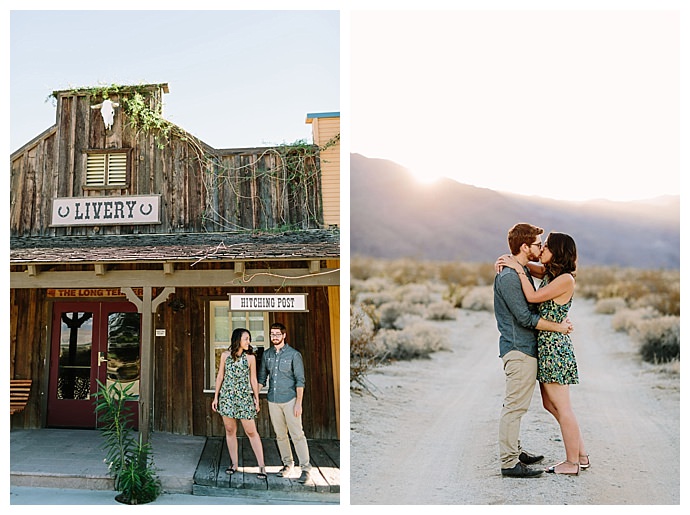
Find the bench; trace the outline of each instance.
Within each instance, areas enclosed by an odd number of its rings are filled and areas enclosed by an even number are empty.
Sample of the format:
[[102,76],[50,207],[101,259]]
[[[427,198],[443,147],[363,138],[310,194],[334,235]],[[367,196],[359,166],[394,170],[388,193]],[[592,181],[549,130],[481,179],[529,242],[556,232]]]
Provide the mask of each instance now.
[[25,408],[29,398],[32,381],[31,379],[10,379],[10,413],[11,415],[15,413],[20,412]]

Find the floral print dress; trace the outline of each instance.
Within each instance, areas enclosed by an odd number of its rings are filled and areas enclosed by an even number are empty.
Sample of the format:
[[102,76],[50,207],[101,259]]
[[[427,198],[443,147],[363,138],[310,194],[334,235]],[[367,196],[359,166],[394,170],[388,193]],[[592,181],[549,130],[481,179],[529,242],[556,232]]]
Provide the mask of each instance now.
[[227,357],[225,363],[224,377],[219,394],[218,413],[229,418],[249,420],[256,418],[257,414],[250,382],[250,377],[249,364],[245,353],[244,352],[238,360],[234,360],[232,356]]
[[[537,339],[538,349],[538,365],[537,380],[541,383],[579,384],[577,365],[573,346],[569,334],[547,331],[539,331]],[[543,319],[560,323],[566,318],[572,303],[572,297],[565,305],[559,305],[552,299],[541,303],[539,307],[539,314]],[[543,278],[540,287],[547,285],[549,279]]]

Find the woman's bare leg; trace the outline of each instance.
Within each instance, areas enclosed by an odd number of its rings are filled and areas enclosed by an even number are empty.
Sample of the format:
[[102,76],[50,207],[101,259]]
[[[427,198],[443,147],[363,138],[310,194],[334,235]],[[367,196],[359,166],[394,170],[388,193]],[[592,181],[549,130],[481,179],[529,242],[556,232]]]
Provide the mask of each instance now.
[[265,467],[263,451],[261,440],[254,420],[242,420],[243,429],[250,442],[252,448],[257,460],[259,467],[263,469]]
[[[569,386],[556,383],[548,383],[544,385],[544,390],[547,392],[548,400],[555,411],[555,416],[560,426],[566,453],[566,460],[573,464],[579,463],[580,455],[585,455],[584,447],[578,423],[570,401],[569,390]],[[572,466],[565,467],[568,464],[563,464],[561,469],[571,471]]]
[[223,416],[223,421],[224,423],[226,440],[231,462],[231,468],[236,470],[238,466],[238,455],[237,432],[237,425],[235,419]]
[[[543,407],[553,415],[560,424],[560,419],[557,406],[552,402],[545,384],[540,383],[540,391],[541,391]],[[587,455],[583,438],[580,430],[579,442],[578,446],[579,450],[579,458],[581,465],[589,465],[588,455]]]

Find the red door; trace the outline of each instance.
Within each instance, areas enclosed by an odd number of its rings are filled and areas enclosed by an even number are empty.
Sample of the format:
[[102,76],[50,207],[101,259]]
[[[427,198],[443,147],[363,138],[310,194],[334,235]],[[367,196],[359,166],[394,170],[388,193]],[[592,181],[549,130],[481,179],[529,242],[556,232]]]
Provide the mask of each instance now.
[[[128,302],[55,302],[53,306],[52,340],[47,422],[48,427],[93,428],[97,426],[94,394],[98,388],[97,380],[109,385],[118,381],[124,386],[132,382],[131,393],[138,397],[139,390],[140,348],[140,317],[134,305]],[[131,404],[135,427],[137,424],[137,402]]]

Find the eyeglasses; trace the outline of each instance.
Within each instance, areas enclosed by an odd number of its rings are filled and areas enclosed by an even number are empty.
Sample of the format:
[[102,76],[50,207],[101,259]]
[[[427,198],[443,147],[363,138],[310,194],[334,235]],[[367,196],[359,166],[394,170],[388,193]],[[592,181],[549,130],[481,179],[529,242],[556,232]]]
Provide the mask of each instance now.
[[281,332],[275,333],[276,332],[271,332],[270,335],[271,336],[279,337],[283,335],[282,334]]
[[542,242],[535,242],[529,245],[531,246],[529,247],[533,246],[537,246],[541,249],[543,245]]

